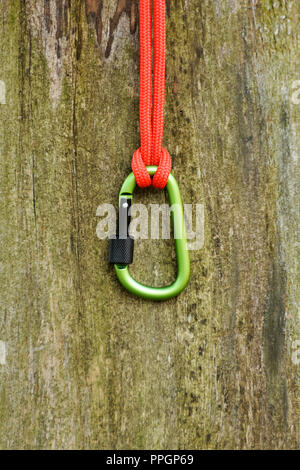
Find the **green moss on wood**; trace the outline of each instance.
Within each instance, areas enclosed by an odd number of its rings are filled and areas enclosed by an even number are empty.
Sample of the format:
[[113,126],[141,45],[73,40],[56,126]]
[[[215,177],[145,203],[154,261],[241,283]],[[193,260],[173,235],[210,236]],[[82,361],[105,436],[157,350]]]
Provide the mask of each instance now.
[[[165,449],[298,448],[297,367],[292,361],[291,350],[299,334],[299,255],[295,237],[299,223],[299,167],[295,155],[299,155],[299,108],[290,102],[291,81],[296,80],[299,61],[297,37],[298,2],[231,2],[191,1],[188,5],[176,1],[169,5],[165,135],[164,144],[173,155],[173,166],[185,202],[205,204],[205,244],[202,250],[191,252],[192,270],[190,286],[177,298],[158,304],[132,297],[120,287],[110,266],[106,263],[107,243],[96,238],[96,207],[103,202],[117,202],[119,187],[130,170],[131,156],[138,145],[138,33],[126,8],[116,24],[108,55],[109,19],[115,15],[117,2],[105,2],[101,12],[102,32],[88,2],[59,3],[63,15],[49,23],[49,11],[37,10],[44,2],[1,2],[0,78],[7,86],[7,105],[0,105],[1,245],[1,287],[0,340],[7,342],[7,365],[0,365],[0,448],[8,448]],[[132,269],[137,279],[157,285],[172,279],[176,271],[172,242],[139,241],[136,245],[136,261]],[[152,191],[136,191],[136,201],[164,202],[166,195]]]

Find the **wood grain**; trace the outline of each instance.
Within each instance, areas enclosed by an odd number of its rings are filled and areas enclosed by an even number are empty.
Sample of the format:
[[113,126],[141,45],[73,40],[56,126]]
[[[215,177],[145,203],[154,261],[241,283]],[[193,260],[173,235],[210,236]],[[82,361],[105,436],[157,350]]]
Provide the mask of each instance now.
[[[299,341],[300,281],[299,258],[300,106],[293,97],[295,81],[300,80],[299,31],[300,7],[298,0],[201,0],[168,1],[167,40],[166,120],[164,145],[173,156],[173,167],[186,203],[203,203],[205,210],[205,243],[203,249],[191,252],[192,271],[190,285],[179,297],[159,304],[135,298],[122,289],[107,261],[108,243],[96,238],[97,208],[102,203],[117,203],[119,187],[130,170],[130,160],[139,143],[138,126],[138,89],[139,55],[136,1],[0,0],[0,80],[5,83],[6,100],[0,106],[0,260],[0,335],[1,347],[0,380],[0,449],[255,449],[294,449],[299,447]],[[171,281],[176,271],[172,241],[139,241],[136,245],[135,262],[131,269],[137,279],[156,285]],[[166,202],[163,192],[136,191],[136,202]]]

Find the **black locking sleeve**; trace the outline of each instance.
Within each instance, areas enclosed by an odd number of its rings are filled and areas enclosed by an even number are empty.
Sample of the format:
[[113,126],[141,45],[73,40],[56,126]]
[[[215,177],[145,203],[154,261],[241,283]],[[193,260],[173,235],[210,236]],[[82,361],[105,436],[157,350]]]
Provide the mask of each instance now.
[[115,238],[110,238],[109,245],[109,262],[114,264],[127,265],[132,263],[133,261],[134,239],[128,235],[128,231],[130,220],[129,210],[131,206],[131,198],[122,197],[120,201],[119,214],[119,220],[117,233]]

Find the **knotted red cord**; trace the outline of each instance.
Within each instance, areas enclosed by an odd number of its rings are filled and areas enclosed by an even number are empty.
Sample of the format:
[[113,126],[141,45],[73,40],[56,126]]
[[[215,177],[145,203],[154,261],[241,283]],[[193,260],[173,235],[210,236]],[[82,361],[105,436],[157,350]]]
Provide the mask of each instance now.
[[[152,66],[151,25],[151,0],[139,0],[139,14],[140,20],[139,25],[140,47],[140,126],[141,146],[134,154],[132,160],[132,168],[138,186],[143,188],[152,185],[157,188],[164,188],[168,180],[169,175],[171,171],[171,158],[167,150],[162,147],[164,122],[165,67],[166,55],[166,41],[165,0],[153,0],[153,31],[154,53],[153,82],[153,98],[152,121],[151,120],[151,98]],[[152,181],[150,176],[146,168],[147,165],[157,165],[158,167]]]

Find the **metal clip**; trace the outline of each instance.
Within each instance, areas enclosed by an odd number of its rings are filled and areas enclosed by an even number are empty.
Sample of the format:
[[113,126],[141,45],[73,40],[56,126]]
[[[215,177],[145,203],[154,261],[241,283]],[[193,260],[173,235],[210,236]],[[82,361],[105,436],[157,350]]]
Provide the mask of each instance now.
[[[187,246],[184,213],[180,192],[177,181],[174,176],[170,173],[166,188],[168,193],[169,203],[172,206],[171,217],[173,227],[177,260],[177,276],[175,281],[171,285],[160,287],[153,287],[144,285],[133,279],[129,272],[128,265],[132,262],[133,252],[133,240],[128,233],[128,228],[130,221],[128,211],[131,204],[134,190],[136,186],[136,181],[133,173],[130,173],[122,185],[119,196],[120,220],[119,230],[116,238],[110,240],[110,262],[114,263],[115,271],[120,282],[127,290],[136,295],[147,299],[156,300],[165,300],[178,295],[186,286],[189,280],[190,272],[190,261]],[[158,166],[148,166],[147,169],[151,177],[156,171]],[[119,234],[122,232],[123,239]]]

